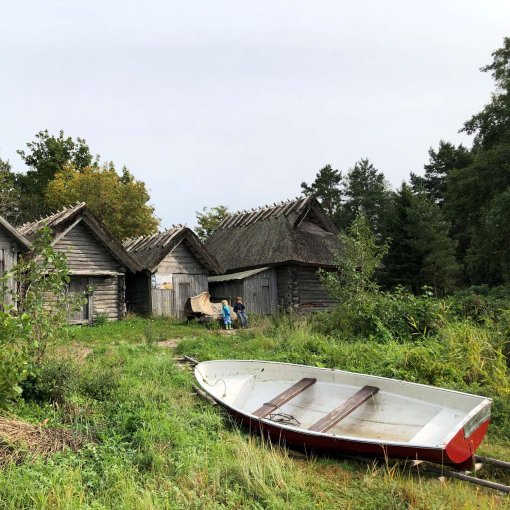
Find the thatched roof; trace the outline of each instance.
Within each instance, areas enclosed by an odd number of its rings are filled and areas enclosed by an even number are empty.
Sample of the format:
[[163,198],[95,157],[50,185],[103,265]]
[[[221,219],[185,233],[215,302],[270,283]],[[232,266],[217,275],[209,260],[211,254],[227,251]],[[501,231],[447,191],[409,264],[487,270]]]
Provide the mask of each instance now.
[[183,241],[193,254],[201,263],[205,268],[219,275],[224,272],[223,268],[191,229],[184,226],[180,225],[164,231],[150,236],[142,236],[124,240],[124,246],[131,255],[135,257],[144,269],[154,272],[166,256],[180,243]]
[[16,241],[23,251],[30,251],[31,247],[30,241],[19,232],[6,220],[0,216],[0,229],[7,233],[7,235]]
[[337,229],[314,196],[310,196],[280,203],[250,211],[241,211],[228,215],[206,241],[206,246],[228,272],[237,271],[246,268],[268,266],[293,262],[327,268],[333,267],[336,254],[341,248]]
[[94,214],[87,207],[84,201],[73,206],[68,207],[33,222],[26,223],[19,227],[18,231],[32,241],[40,229],[46,226],[52,230],[54,237],[53,244],[55,244],[80,222],[83,222],[92,232],[95,236],[116,259],[133,272],[141,271],[141,266],[134,257],[132,257],[114,235],[110,233],[106,226],[96,218]]

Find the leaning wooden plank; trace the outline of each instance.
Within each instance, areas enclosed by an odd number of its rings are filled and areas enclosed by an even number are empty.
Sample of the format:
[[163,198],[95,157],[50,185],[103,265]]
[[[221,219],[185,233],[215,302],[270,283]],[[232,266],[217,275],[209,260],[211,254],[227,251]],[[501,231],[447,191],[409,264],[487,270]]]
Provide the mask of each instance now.
[[301,393],[316,382],[316,378],[304,378],[262,406],[252,414],[257,417],[263,418],[283,405]]
[[335,409],[311,426],[308,430],[319,432],[325,432],[327,431],[358,408],[379,391],[379,388],[371,386],[365,386],[357,392]]

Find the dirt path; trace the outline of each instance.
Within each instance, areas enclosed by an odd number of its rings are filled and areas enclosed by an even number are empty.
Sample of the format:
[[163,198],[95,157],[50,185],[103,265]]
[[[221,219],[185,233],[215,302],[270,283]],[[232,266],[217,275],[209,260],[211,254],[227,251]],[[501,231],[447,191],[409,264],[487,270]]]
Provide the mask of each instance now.
[[156,342],[156,345],[160,347],[172,349],[176,347],[181,340],[181,338],[174,338],[170,339],[163,340]]

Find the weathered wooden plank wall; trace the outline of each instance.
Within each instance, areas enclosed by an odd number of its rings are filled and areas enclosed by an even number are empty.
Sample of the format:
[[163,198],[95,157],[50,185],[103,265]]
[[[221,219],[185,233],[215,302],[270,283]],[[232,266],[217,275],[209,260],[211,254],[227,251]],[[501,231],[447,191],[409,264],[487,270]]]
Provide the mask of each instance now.
[[211,298],[214,302],[218,302],[224,299],[228,301],[231,306],[233,306],[235,297],[240,296],[246,299],[245,294],[244,280],[231,280],[233,281],[215,282],[209,282],[209,291]]
[[97,239],[89,228],[84,223],[79,223],[60,240],[55,244],[55,248],[59,251],[66,253],[69,270],[73,273],[90,274],[111,272],[113,273],[121,271],[121,265],[109,252],[101,242]]
[[278,313],[277,289],[276,270],[272,268],[240,280],[233,280],[221,282],[210,282],[209,286],[211,295],[214,300],[227,299],[232,307],[235,303],[235,297],[241,296],[247,309],[247,313],[253,313],[266,315]]
[[207,274],[207,271],[200,262],[190,250],[183,241],[181,242],[162,260],[158,266],[157,271],[162,274]]
[[[0,277],[3,277],[5,273],[9,272],[17,262],[18,256],[18,248],[13,239],[2,231],[0,231]],[[14,295],[16,291],[16,281],[11,277],[6,283],[6,290],[4,298],[4,304],[12,304]]]
[[207,270],[200,262],[185,244],[181,242],[161,261],[156,271],[157,275],[172,282],[173,289],[151,289],[151,311],[152,315],[161,316],[182,317],[185,303],[188,297],[196,295],[208,290],[207,274]]
[[[69,320],[73,323],[85,323],[92,321],[100,315],[105,316],[109,321],[116,320],[124,316],[122,296],[124,289],[120,284],[119,280],[120,276],[71,276],[71,280],[69,286],[69,292],[75,294],[85,295],[87,302],[78,310],[70,312]],[[53,299],[49,295],[46,300],[50,303]]]
[[297,270],[297,280],[299,287],[299,311],[312,311],[315,309],[328,309],[333,307],[335,303],[334,299],[323,286],[317,273],[318,269],[316,267],[304,266],[299,266]]
[[176,317],[175,292],[171,289],[152,289],[152,316],[159,316]]
[[299,305],[299,290],[297,286],[297,267],[294,265],[283,265],[276,267],[277,291],[277,298],[279,311],[289,313],[296,311]]
[[110,320],[115,320],[122,317],[121,311],[119,308],[119,277],[117,276],[104,277],[98,276],[91,277],[91,285],[93,292],[91,297],[92,301],[92,316],[95,317],[100,314],[105,315]]
[[274,314],[278,312],[276,277],[276,273],[274,269],[269,269],[263,272],[258,273],[246,279],[244,286],[244,298],[247,304],[246,306],[251,309],[256,313],[265,314]]
[[124,269],[103,244],[84,223],[79,222],[60,239],[55,244],[55,249],[66,254],[68,267],[72,276],[71,282],[72,286],[70,290],[76,292],[82,292],[88,288],[92,289],[88,303],[83,309],[73,313],[71,318],[71,322],[88,322],[100,315],[106,316],[108,320],[116,320],[122,318],[125,314],[125,300]]

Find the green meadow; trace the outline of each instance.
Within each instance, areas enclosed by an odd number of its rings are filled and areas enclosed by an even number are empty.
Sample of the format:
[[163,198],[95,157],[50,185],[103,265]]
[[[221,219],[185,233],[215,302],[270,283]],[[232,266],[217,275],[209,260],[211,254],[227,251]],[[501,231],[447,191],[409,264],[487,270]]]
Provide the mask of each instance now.
[[[275,360],[344,369],[423,382],[487,395],[495,399],[493,426],[478,453],[510,461],[508,410],[510,379],[495,326],[461,319],[444,323],[432,337],[381,340],[348,338],[328,332],[324,316],[310,319],[255,319],[251,328],[228,335],[221,331],[172,320],[131,318],[121,322],[88,327],[74,327],[49,356],[37,381],[25,389],[25,396],[10,407],[7,415],[35,424],[72,430],[85,439],[83,446],[47,455],[35,454],[21,444],[0,444],[8,452],[17,451],[16,461],[4,460],[0,475],[0,509],[314,509],[510,509],[510,498],[494,491],[418,471],[412,471],[397,463],[367,464],[324,456],[308,458],[252,436],[240,428],[219,408],[197,397],[192,391],[193,375],[189,368],[175,360],[185,353],[201,360],[226,358]],[[480,474],[510,484],[510,475],[484,468]]]

